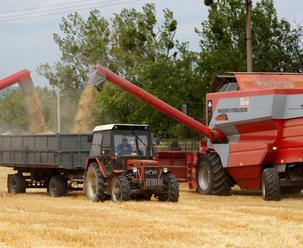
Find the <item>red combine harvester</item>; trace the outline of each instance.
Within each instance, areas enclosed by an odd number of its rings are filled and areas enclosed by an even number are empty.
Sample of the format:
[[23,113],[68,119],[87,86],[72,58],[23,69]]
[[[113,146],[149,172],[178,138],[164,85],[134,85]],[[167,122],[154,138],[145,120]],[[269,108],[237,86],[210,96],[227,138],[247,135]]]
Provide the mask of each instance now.
[[262,190],[262,195],[265,200],[280,200],[281,192],[298,193],[303,189],[303,74],[262,73],[232,73],[221,76],[217,76],[213,84],[212,92],[207,95],[206,119],[209,126],[202,124],[135,85],[103,67],[97,64],[92,79],[97,88],[102,89],[105,79],[122,88],[143,101],[202,135],[207,137],[207,142],[201,141],[200,152],[159,152],[158,159],[160,164],[166,164],[180,181],[188,181],[190,189],[193,189],[202,194],[225,195],[229,194],[232,186],[236,184],[242,189]]
[[12,85],[16,83],[21,83],[23,82],[31,79],[30,75],[30,71],[26,69],[24,69],[5,78],[1,79],[0,80],[0,90],[1,90]]

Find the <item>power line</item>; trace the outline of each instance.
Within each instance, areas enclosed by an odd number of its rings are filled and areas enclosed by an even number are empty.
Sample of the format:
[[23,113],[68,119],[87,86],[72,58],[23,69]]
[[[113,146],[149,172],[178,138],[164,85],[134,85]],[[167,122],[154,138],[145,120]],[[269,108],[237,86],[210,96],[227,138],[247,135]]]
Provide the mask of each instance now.
[[[37,7],[36,11],[32,11],[31,13],[19,14],[17,16],[17,14],[11,17],[9,16],[0,18],[0,23],[14,21],[22,21],[28,19],[47,16],[60,14],[69,12],[70,11],[75,11],[91,9],[91,8],[117,6],[121,5],[126,4],[142,1],[143,0],[133,0],[111,3],[115,0],[110,0],[112,1],[107,1],[96,3],[90,3],[88,6],[87,2],[85,5],[81,5],[66,7],[58,9],[59,8],[40,11]],[[110,3],[107,2],[112,2]]]
[[61,6],[71,7],[79,5],[84,5],[98,3],[109,2],[113,2],[118,0],[107,1],[99,2],[101,1],[92,0],[88,0],[84,2],[83,0],[82,1],[78,1],[68,2],[63,3],[51,4],[43,5],[39,7],[34,7],[21,9],[13,11],[6,11],[0,12],[0,18],[5,17],[11,17],[16,15],[25,14],[33,12],[49,10],[52,10],[52,7],[55,7],[55,9],[57,9],[56,7],[63,7]]

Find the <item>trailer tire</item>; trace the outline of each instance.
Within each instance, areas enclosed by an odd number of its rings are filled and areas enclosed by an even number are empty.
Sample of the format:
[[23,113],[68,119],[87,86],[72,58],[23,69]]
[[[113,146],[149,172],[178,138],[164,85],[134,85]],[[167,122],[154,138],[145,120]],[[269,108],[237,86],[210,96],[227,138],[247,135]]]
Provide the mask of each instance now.
[[210,195],[230,195],[231,185],[228,180],[226,173],[222,165],[221,160],[218,154],[214,152],[206,154],[200,161],[197,171],[197,192],[201,194]]
[[51,177],[48,184],[48,194],[52,197],[60,197],[66,195],[67,191],[67,183],[65,179],[58,175],[55,175]]
[[97,164],[95,163],[91,163],[85,174],[84,184],[84,191],[88,199],[93,202],[104,201],[107,199],[107,195],[105,193],[105,180]]
[[166,192],[156,194],[156,198],[160,201],[173,202],[178,202],[179,196],[179,184],[176,177],[174,175],[167,173],[169,174],[164,174],[163,178]]
[[131,196],[131,188],[130,183],[126,176],[124,175],[121,175],[117,176],[112,179],[111,188],[111,198],[113,202],[119,202],[126,201],[130,200]]
[[270,167],[272,168],[265,168],[262,173],[262,183],[261,181],[262,195],[263,199],[267,201],[279,201],[281,197],[280,181],[278,172],[274,168]]
[[22,175],[18,174],[13,174],[15,175],[9,175],[7,179],[7,183],[8,193],[14,194],[25,193],[26,191],[26,183],[25,179]]

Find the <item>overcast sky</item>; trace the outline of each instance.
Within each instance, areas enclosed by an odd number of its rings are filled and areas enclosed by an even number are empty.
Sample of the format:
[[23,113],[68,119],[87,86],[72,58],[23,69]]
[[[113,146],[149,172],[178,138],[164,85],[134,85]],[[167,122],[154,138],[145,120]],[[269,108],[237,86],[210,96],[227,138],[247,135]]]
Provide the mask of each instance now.
[[[8,15],[17,14],[13,12],[30,8],[40,8],[46,5],[60,4],[62,9],[65,5],[64,4],[72,2],[81,3],[90,1],[68,0],[1,0],[0,11],[0,28],[1,32],[0,41],[0,79],[26,67],[31,70],[35,84],[47,84],[46,80],[38,76],[36,72],[37,66],[43,63],[48,63],[53,64],[60,58],[60,54],[52,38],[52,34],[59,32],[59,24],[61,17],[67,15],[68,12],[53,15],[7,22],[4,18]],[[173,11],[178,22],[178,29],[177,38],[182,41],[189,41],[192,49],[198,50],[198,38],[194,31],[194,27],[199,27],[201,22],[207,18],[208,9],[204,5],[202,0],[156,0],[152,1],[142,0],[111,0],[113,1],[99,0],[104,5],[115,4],[115,6],[104,6],[99,8],[105,17],[110,17],[113,13],[118,12],[123,8],[141,8],[145,3],[154,2],[157,10],[157,15],[161,15],[162,8],[169,8]],[[299,23],[303,21],[303,17],[302,13],[303,7],[303,0],[274,0],[279,18],[286,18],[292,23]],[[80,14],[87,15],[89,10],[79,10]],[[96,1],[90,0],[95,3]]]

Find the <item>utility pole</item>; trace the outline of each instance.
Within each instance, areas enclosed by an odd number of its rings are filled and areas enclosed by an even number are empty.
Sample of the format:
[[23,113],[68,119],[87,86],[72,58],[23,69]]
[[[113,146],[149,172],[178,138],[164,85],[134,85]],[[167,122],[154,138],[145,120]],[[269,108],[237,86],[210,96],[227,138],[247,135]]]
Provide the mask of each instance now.
[[61,108],[60,104],[61,106],[60,101],[60,88],[58,84],[57,89],[57,133],[60,134],[61,132],[61,113],[60,108]]
[[247,57],[247,72],[251,72],[253,71],[252,58],[252,43],[251,24],[251,14],[252,0],[245,0],[246,14],[246,39]]

